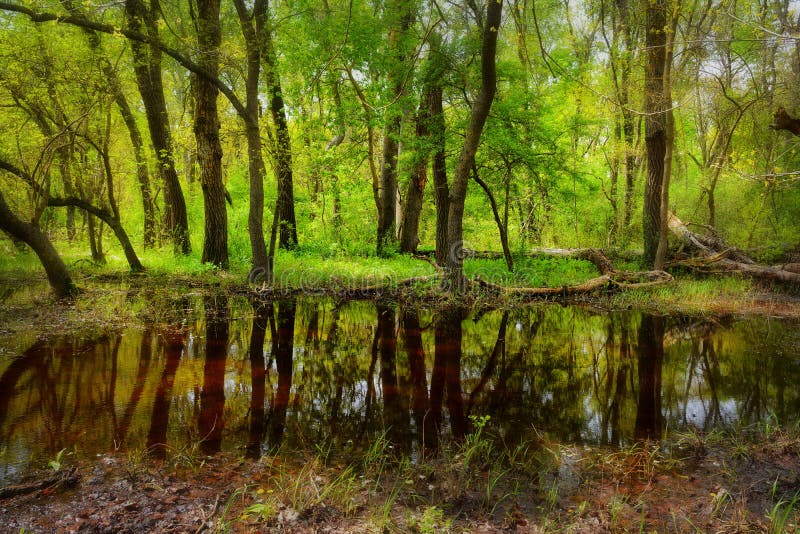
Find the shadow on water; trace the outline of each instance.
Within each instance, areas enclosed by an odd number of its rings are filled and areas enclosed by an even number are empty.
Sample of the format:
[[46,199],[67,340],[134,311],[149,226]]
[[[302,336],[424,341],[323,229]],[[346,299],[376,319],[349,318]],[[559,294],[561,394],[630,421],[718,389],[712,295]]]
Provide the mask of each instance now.
[[67,338],[34,344],[23,354],[0,363],[0,479],[11,479],[30,468],[43,465],[64,447],[86,457],[112,451],[145,449],[164,459],[170,451],[197,445],[207,455],[222,450],[242,450],[251,457],[282,451],[365,449],[383,435],[395,449],[411,453],[434,451],[444,442],[464,439],[475,417],[489,417],[488,428],[509,446],[543,435],[561,442],[622,446],[639,439],[659,440],[666,429],[732,427],[772,420],[787,424],[800,416],[800,391],[790,386],[800,379],[800,337],[795,324],[765,319],[732,320],[662,317],[632,312],[600,314],[580,307],[537,306],[479,313],[457,307],[433,311],[382,303],[303,298],[268,303],[218,296],[181,298],[172,303],[179,312],[164,314],[174,319],[88,341]]

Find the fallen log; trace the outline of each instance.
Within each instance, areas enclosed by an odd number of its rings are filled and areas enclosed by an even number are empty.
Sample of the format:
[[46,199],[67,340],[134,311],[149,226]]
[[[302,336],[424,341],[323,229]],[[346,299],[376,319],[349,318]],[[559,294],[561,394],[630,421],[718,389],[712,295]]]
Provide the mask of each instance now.
[[727,247],[721,240],[693,232],[671,211],[668,216],[668,226],[671,232],[680,239],[684,245],[699,255],[685,259],[670,262],[670,265],[678,265],[704,272],[740,273],[751,278],[795,284],[800,282],[800,273],[794,271],[793,265],[788,269],[784,266],[767,266],[761,265],[746,257],[739,251],[731,247]]

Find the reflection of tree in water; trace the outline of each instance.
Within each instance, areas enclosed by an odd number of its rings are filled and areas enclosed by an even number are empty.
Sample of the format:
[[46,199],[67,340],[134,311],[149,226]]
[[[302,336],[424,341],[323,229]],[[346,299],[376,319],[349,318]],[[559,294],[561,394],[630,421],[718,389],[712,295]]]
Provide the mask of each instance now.
[[664,318],[644,314],[641,320],[638,335],[638,403],[634,434],[635,439],[660,439],[663,427],[663,421],[661,409],[661,389],[662,365],[664,358]]
[[250,364],[251,397],[249,411],[250,420],[248,441],[246,447],[248,456],[258,458],[261,453],[261,444],[264,437],[265,427],[266,369],[264,355],[264,345],[268,323],[272,318],[272,304],[261,303],[252,300],[253,312],[252,325],[248,351]]
[[221,448],[224,420],[223,416],[225,404],[225,382],[226,364],[228,353],[228,337],[229,333],[228,298],[223,294],[204,298],[206,325],[205,359],[203,374],[203,383],[200,395],[200,409],[198,417],[198,429],[202,450],[208,454],[218,452]]
[[283,439],[286,423],[287,410],[289,405],[292,384],[296,303],[295,298],[278,302],[277,324],[272,344],[272,356],[274,357],[278,376],[278,381],[276,391],[271,403],[271,408],[268,420],[268,442],[271,448],[279,447]]
[[19,465],[78,443],[88,455],[113,448],[145,446],[163,457],[167,444],[180,449],[187,439],[203,438],[206,453],[220,449],[224,435],[233,446],[247,445],[248,454],[257,456],[266,444],[272,451],[282,443],[291,449],[310,445],[367,447],[382,431],[401,449],[435,450],[441,440],[466,434],[470,415],[490,415],[490,432],[501,436],[510,447],[543,431],[563,441],[620,444],[638,437],[658,438],[664,426],[709,428],[721,424],[758,422],[773,413],[782,423],[800,414],[800,393],[790,385],[800,381],[799,336],[790,325],[759,319],[726,323],[715,319],[655,318],[629,312],[603,314],[576,307],[537,306],[467,315],[465,310],[424,311],[397,305],[311,299],[252,305],[244,299],[218,297],[184,302],[162,313],[172,327],[127,332],[84,343],[75,340],[41,341],[0,369],[0,444]]

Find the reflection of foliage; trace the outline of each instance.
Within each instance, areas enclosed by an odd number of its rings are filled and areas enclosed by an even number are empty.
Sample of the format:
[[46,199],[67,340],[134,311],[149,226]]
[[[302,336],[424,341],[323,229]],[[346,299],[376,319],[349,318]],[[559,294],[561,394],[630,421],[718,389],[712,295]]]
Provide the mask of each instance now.
[[[22,466],[32,457],[43,465],[61,450],[78,444],[77,453],[144,446],[149,436],[159,436],[173,453],[184,450],[199,438],[197,424],[205,361],[205,320],[200,297],[171,302],[183,314],[179,324],[155,324],[148,330],[134,329],[88,342],[69,340],[36,343],[23,356],[0,367],[0,443],[6,464]],[[624,445],[633,439],[639,388],[638,330],[641,316],[633,312],[600,314],[586,308],[539,305],[504,311],[475,312],[461,322],[461,351],[456,367],[450,367],[462,395],[464,418],[471,415],[473,435],[510,451],[522,443],[546,440]],[[428,426],[435,382],[435,311],[418,311],[418,335],[404,330],[403,313],[393,312],[383,341],[397,344],[393,358],[381,357],[376,336],[378,322],[375,303],[302,298],[296,304],[291,386],[283,433],[283,450],[325,450],[324,461],[333,463],[340,454],[361,451],[387,437],[386,450],[410,446],[412,450],[435,447],[431,432],[447,441],[453,422],[446,387],[440,400],[442,424]],[[782,425],[800,411],[800,394],[792,385],[800,380],[799,335],[790,325],[762,319],[728,322],[669,317],[666,321],[660,383],[663,422],[671,429],[695,428],[705,432],[719,425],[745,425],[769,418]],[[224,376],[223,449],[246,444],[251,426],[252,383],[249,345],[253,311],[247,299],[231,298],[226,309],[230,319]],[[274,413],[279,377],[271,340],[273,328],[266,327],[265,352],[264,428],[275,422]],[[165,309],[158,315],[147,313],[151,319],[182,315]],[[162,406],[163,422],[153,416],[155,405]],[[158,306],[169,306],[169,300],[153,295]],[[167,356],[172,342],[181,352]],[[382,372],[381,365],[391,365],[394,374]],[[169,396],[157,403],[158,390]],[[140,309],[151,309],[152,303],[140,303]],[[414,336],[414,351],[406,351]]]

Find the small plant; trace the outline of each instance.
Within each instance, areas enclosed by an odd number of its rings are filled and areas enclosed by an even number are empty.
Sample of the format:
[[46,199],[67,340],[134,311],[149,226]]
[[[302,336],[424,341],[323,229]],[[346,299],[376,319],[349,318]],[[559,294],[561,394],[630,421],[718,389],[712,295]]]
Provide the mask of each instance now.
[[269,521],[277,515],[278,509],[277,503],[271,499],[250,505],[243,511],[241,519],[246,520],[252,515],[257,517],[260,521]]
[[56,457],[48,462],[48,466],[55,472],[58,473],[62,470],[63,466],[62,461],[62,457],[66,450],[66,448],[62,448],[56,455]]
[[[798,499],[800,499],[800,492],[798,492],[788,501],[780,498],[767,515],[770,525],[769,532],[775,534],[792,531],[795,531],[799,510],[797,509]],[[777,480],[773,483],[772,492],[774,497],[777,487]]]
[[443,532],[449,532],[452,527],[452,519],[445,519],[443,510],[435,506],[431,506],[425,508],[420,518],[415,522],[411,526],[422,534],[433,534]]

